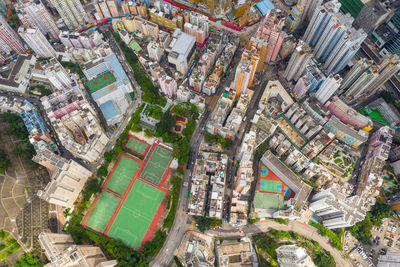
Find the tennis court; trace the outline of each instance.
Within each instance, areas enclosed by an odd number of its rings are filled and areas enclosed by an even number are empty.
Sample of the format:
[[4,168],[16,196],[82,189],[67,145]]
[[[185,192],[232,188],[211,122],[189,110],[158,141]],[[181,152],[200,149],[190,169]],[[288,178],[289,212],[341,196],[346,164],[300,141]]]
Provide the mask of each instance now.
[[146,183],[138,179],[137,178],[130,192],[124,202],[110,229],[107,234],[107,235],[120,241],[134,249],[138,249],[165,195],[165,192],[161,191]]
[[89,217],[85,223],[85,225],[99,232],[103,232],[105,229],[117,206],[121,199],[105,191],[103,191],[95,205],[90,213]]
[[153,150],[147,163],[141,175],[141,177],[152,183],[157,184],[159,183],[164,174],[167,169],[170,162],[172,158],[172,153],[168,150],[162,148],[158,146],[156,146],[154,150]]
[[282,182],[278,181],[264,179],[260,179],[260,191],[266,192],[281,193],[282,191]]
[[146,150],[149,145],[136,139],[136,138],[131,137],[128,140],[127,144],[126,142],[126,148],[130,149],[133,152],[138,154],[143,155],[145,154]]
[[92,93],[105,87],[110,84],[115,82],[116,80],[116,79],[112,73],[108,71],[102,75],[100,75],[97,77],[87,82],[87,85]]
[[111,176],[106,184],[107,188],[121,195],[124,193],[140,164],[140,160],[132,157],[129,157],[125,155],[121,155],[116,167],[115,166],[113,170]]

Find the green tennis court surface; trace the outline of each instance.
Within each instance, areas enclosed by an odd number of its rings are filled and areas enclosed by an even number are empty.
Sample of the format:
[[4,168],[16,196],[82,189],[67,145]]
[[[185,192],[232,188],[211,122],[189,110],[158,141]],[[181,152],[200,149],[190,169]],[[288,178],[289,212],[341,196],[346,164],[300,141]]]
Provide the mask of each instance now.
[[279,210],[283,208],[284,206],[284,199],[282,195],[277,194],[273,194],[260,192],[256,192],[254,199],[254,204],[257,209],[266,209]]
[[100,232],[104,231],[117,206],[121,199],[105,191],[103,191],[98,200],[95,206],[91,212],[85,224],[95,230]]
[[264,166],[262,166],[261,169],[261,177],[265,177],[268,176],[268,172],[269,174],[268,169],[268,168]]
[[265,192],[269,192],[280,193],[282,192],[282,182],[278,181],[262,179],[260,181],[260,190]]
[[160,204],[164,197],[165,193],[140,180],[136,180],[129,194],[124,202],[107,235],[120,241],[134,249],[138,249],[157,211]]
[[167,168],[169,163],[172,158],[172,153],[169,151],[165,149],[161,148],[157,146],[151,154],[151,155],[141,175],[141,177],[155,184],[158,184],[163,176]]
[[87,82],[87,86],[88,86],[91,92],[94,92],[101,89],[105,87],[111,83],[113,83],[117,80],[116,79],[112,73],[108,71],[104,74],[97,77]]
[[122,156],[110,179],[106,185],[106,187],[119,194],[122,195],[125,191],[140,164],[136,161],[128,157],[124,156]]
[[136,152],[142,155],[144,154],[148,145],[147,144],[140,141],[134,138],[129,138],[128,142],[126,143],[126,147],[131,150]]

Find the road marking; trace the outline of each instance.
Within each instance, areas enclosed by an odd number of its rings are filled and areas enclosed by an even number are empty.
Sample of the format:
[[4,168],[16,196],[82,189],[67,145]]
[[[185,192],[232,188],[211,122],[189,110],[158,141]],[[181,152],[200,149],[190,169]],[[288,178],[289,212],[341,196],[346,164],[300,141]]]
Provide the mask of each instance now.
[[190,229],[191,231],[194,230],[195,224],[196,224],[195,221],[192,221],[191,226],[190,224]]

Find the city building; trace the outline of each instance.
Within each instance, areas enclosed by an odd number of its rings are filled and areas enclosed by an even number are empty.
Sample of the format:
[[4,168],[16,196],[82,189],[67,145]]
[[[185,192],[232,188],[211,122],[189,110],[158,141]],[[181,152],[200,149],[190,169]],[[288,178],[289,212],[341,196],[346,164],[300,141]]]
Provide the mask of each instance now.
[[59,38],[62,43],[66,48],[85,49],[92,49],[101,45],[104,43],[103,36],[102,34],[97,31],[93,31],[91,34],[85,33],[72,32],[64,31],[65,32],[60,32]]
[[379,255],[377,266],[378,267],[393,267],[400,264],[400,252],[396,251],[386,251],[388,252],[384,255]]
[[183,28],[183,20],[182,16],[178,15],[179,16],[173,16],[169,14],[167,14],[162,11],[160,11],[155,8],[151,8],[149,11],[150,19],[153,22],[163,27],[165,27],[172,30],[176,30],[177,28],[182,30]]
[[15,3],[15,8],[17,12],[18,17],[24,27],[31,28],[38,28],[45,37],[48,33],[53,40],[58,40],[59,30],[56,24],[54,19],[51,15],[47,9],[40,0],[39,1],[29,0],[22,0]]
[[296,246],[297,245],[282,245],[276,249],[277,256],[278,260],[278,263],[280,267],[315,267],[315,265],[310,257],[307,253],[305,248]]
[[[108,125],[113,125],[120,122],[129,106],[132,102],[132,98],[129,94],[133,92],[133,88],[124,70],[118,60],[115,54],[111,54],[104,57],[99,57],[82,65],[82,70],[88,80],[87,84],[92,95],[93,100],[96,102],[102,112],[104,117],[106,120]],[[109,80],[109,82],[105,81],[104,77]]]
[[[147,37],[151,37],[156,39],[160,37],[161,37],[162,34],[166,40],[166,41],[161,43],[165,43],[164,48],[168,47],[170,40],[170,34],[168,33],[161,32],[160,33],[158,24],[155,23],[138,16],[134,16],[136,17],[125,18],[121,19],[124,26],[127,31],[135,34],[140,37],[146,36]],[[142,36],[139,35],[144,35]]]
[[[249,215],[255,218],[264,218],[268,217],[290,219],[297,219],[301,217],[303,212],[303,208],[313,188],[302,181],[301,177],[297,175],[275,156],[269,149],[261,158],[259,167],[260,169],[260,175],[258,179],[256,191],[253,202],[253,214]],[[273,178],[276,184],[281,183],[280,192],[274,192],[264,191],[267,187],[266,183]]]
[[255,70],[253,70],[253,66],[249,60],[245,60],[247,61],[240,61],[236,69],[235,77],[234,82],[235,97],[238,98],[240,95],[245,93],[247,89],[250,84],[250,80],[252,79],[252,73],[254,78],[254,76]]
[[158,80],[160,87],[162,92],[170,98],[172,98],[172,96],[176,95],[177,88],[177,84],[176,80],[167,75],[162,75]]
[[164,50],[160,43],[153,41],[151,41],[147,46],[147,51],[150,59],[152,59],[158,62],[160,61],[164,52]]
[[360,74],[359,74],[357,79],[352,83],[344,93],[344,95],[348,101],[353,102],[359,102],[367,98],[375,93],[396,73],[400,70],[400,59],[398,55],[386,54],[380,65],[375,65],[366,70]]
[[117,2],[114,0],[99,0],[95,5],[96,12],[99,18],[102,19],[112,17],[119,17],[119,14]]
[[7,71],[0,73],[0,89],[3,90],[19,93],[25,93],[29,87],[31,75],[31,71],[36,63],[36,57],[33,55],[22,54],[13,62],[9,63],[8,67],[10,68]]
[[400,36],[399,32],[400,28],[400,9],[397,9],[395,13],[387,23],[383,24],[379,27],[371,34],[371,38],[380,49],[381,49],[380,54],[385,55],[389,53],[394,54],[400,56]]
[[218,240],[216,246],[216,255],[218,262],[218,266],[225,267],[238,265],[236,266],[249,266],[258,267],[259,265],[256,251],[253,244],[252,245],[252,240],[248,237],[244,237],[239,240]]
[[303,17],[304,7],[298,4],[291,9],[291,10],[290,14],[287,16],[286,21],[286,27],[290,33],[296,30],[301,22]]
[[341,94],[351,87],[362,74],[369,69],[372,65],[373,61],[369,60],[365,58],[360,58],[351,68],[344,77],[340,87],[338,93]]
[[48,58],[49,57],[55,57],[57,56],[56,52],[53,47],[42,33],[38,28],[26,28],[20,27],[19,26],[18,33],[22,38],[35,53],[38,57]]
[[353,127],[357,130],[362,129],[368,132],[373,129],[373,123],[370,118],[363,115],[355,110],[351,107],[346,104],[342,99],[335,95],[331,100],[326,102],[325,106],[330,112],[330,113],[338,118],[344,123]]
[[[222,218],[225,183],[228,158],[226,154],[206,152],[200,151],[193,168],[192,181],[190,188],[189,196],[188,215],[205,216],[218,219]],[[208,193],[210,197],[207,197]],[[206,207],[210,207],[207,210]]]
[[368,112],[372,112],[377,109],[382,116],[385,120],[386,120],[390,127],[397,128],[400,126],[400,113],[397,109],[392,103],[388,104],[384,99],[380,98],[378,98],[372,102],[367,105],[366,111]]
[[210,267],[214,265],[215,260],[214,249],[214,239],[207,235],[198,232],[192,231],[186,232],[186,234],[184,239],[179,247],[179,251],[183,251],[177,255],[179,260],[184,267],[196,266],[197,265],[206,267]]
[[356,5],[351,6],[357,6],[360,2],[363,4],[362,8],[358,14],[355,18],[353,25],[358,28],[362,28],[368,34],[390,19],[394,13],[394,11],[391,7],[391,2],[382,2],[378,0],[371,0],[362,2],[353,0],[340,0],[342,4],[342,9],[346,2],[352,2]]
[[307,74],[301,77],[297,82],[294,88],[293,89],[293,93],[296,99],[299,100],[303,98],[306,94],[311,86],[311,81],[313,77],[307,73]]
[[72,79],[69,74],[64,68],[54,57],[49,60],[42,60],[39,64],[35,64],[35,68],[32,71],[32,77],[31,75],[32,80],[40,82],[47,83],[51,84],[54,88],[59,90],[68,89],[68,90],[77,85],[75,83]]
[[3,16],[0,16],[0,62],[4,62],[11,52],[13,51],[18,54],[24,53],[26,50],[23,44],[16,33],[9,25]]
[[108,261],[100,248],[92,245],[76,245],[70,234],[47,233],[43,232],[38,235],[40,245],[44,251],[47,258],[50,262],[47,266],[58,267],[70,266],[101,267],[111,267],[117,265],[118,261],[114,260]]
[[184,32],[191,35],[196,37],[196,43],[197,43],[201,46],[203,46],[205,42],[209,32],[209,21],[208,17],[202,14],[195,12],[191,11],[189,14],[189,21],[185,21],[184,28]]
[[58,155],[55,154],[48,150],[41,151],[37,151],[37,153],[32,160],[46,167],[51,175],[51,179],[43,191],[39,190],[37,193],[40,198],[52,204],[58,205],[67,208],[72,208],[76,200],[80,194],[88,178],[92,176],[92,172],[88,170],[73,160],[67,160]]
[[389,160],[392,162],[398,161],[400,158],[400,146],[397,146],[393,148],[390,151],[389,156]]
[[76,157],[77,157],[92,163],[100,158],[109,140],[102,128],[98,119],[95,111],[85,99],[80,94],[70,91],[58,91],[50,95],[41,98],[42,104],[53,127],[57,134],[58,138],[63,146]]
[[194,37],[179,30],[175,30],[173,34],[173,39],[170,45],[171,49],[168,55],[168,60],[169,64],[182,74],[186,74],[188,71],[189,63],[195,50],[195,37]]
[[267,116],[275,117],[288,109],[294,102],[291,97],[283,87],[279,80],[270,80],[267,84],[259,103],[259,107]]
[[312,58],[311,47],[307,44],[300,40],[291,57],[283,75],[286,79],[287,81],[291,81],[292,80],[296,81],[300,78],[304,71],[307,65],[307,64],[311,59]]
[[7,2],[4,0],[0,0],[0,16],[4,17],[4,19],[7,15]]
[[321,219],[323,225],[329,229],[333,229],[353,226],[355,224],[364,220],[367,212],[374,203],[372,203],[363,198],[358,195],[350,196],[343,194],[338,187],[334,185],[328,189],[319,192],[311,198],[309,207],[314,213],[314,215]]
[[304,35],[304,41],[313,47],[313,51],[315,58],[323,62],[324,62],[323,68],[329,73],[336,73],[343,69],[349,62],[359,49],[361,44],[368,35],[361,29],[355,30],[351,25],[355,19],[349,14],[344,15],[339,12],[341,4],[336,0],[332,0],[317,9],[310,22]]
[[121,7],[124,15],[125,14],[136,15],[136,16],[147,17],[148,3],[145,2],[147,1],[139,1],[125,0],[121,2]]
[[340,86],[342,79],[337,73],[336,75],[329,75],[322,84],[321,86],[315,94],[315,97],[323,104],[325,104],[332,96]]
[[49,1],[57,11],[61,17],[68,29],[73,30],[85,25],[85,24],[89,22],[89,18],[88,14],[84,10],[83,6],[79,0],[49,0]]

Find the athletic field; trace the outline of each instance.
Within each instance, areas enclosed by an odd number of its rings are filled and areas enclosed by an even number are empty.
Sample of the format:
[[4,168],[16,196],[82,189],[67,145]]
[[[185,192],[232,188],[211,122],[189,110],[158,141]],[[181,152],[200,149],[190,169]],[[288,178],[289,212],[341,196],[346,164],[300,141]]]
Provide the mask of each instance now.
[[147,163],[141,175],[141,177],[150,182],[158,185],[160,181],[167,169],[170,162],[172,158],[172,153],[169,151],[158,146],[156,146],[154,150],[153,150]]
[[87,226],[99,232],[103,232],[105,229],[108,223],[121,199],[105,191],[103,191],[91,212],[85,224]]
[[111,176],[108,181],[106,185],[107,188],[121,195],[125,192],[126,189],[133,177],[141,162],[137,158],[137,161],[125,155],[121,155],[118,165],[113,169]]
[[260,190],[264,192],[282,193],[282,182],[269,180],[263,179],[261,179],[260,182]]
[[262,163],[261,162],[260,167],[259,182],[257,191],[264,193],[274,193],[279,194],[287,199],[294,197],[295,193],[276,175],[271,171]]
[[144,155],[149,145],[136,139],[136,138],[131,137],[128,140],[127,144],[126,142],[126,148],[127,148],[133,151],[132,152],[136,153],[140,155]]
[[149,185],[142,181],[137,179],[123,204],[108,232],[107,235],[120,241],[134,249],[138,249],[165,195],[165,192],[159,190],[150,185]]
[[108,71],[104,74],[97,77],[87,82],[87,85],[92,93],[105,87],[110,84],[115,82],[116,80],[116,79],[112,73]]

